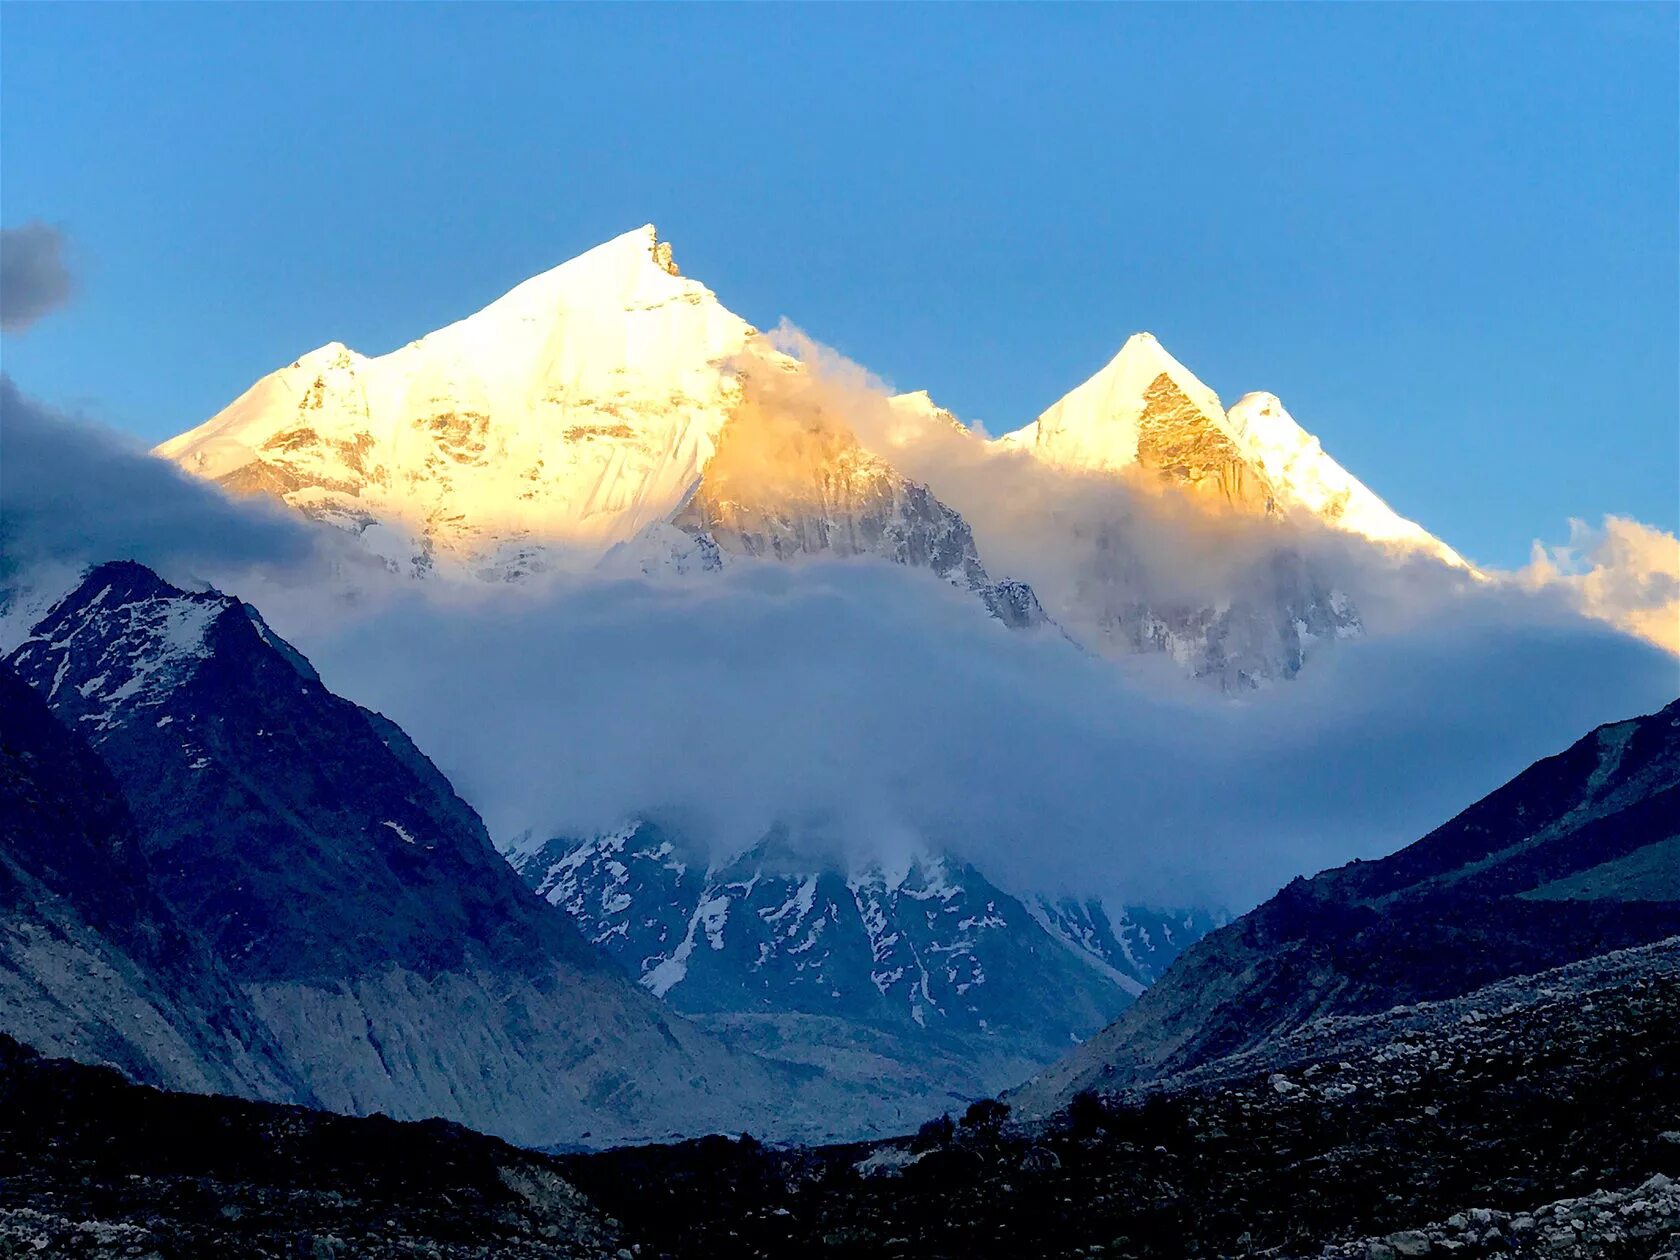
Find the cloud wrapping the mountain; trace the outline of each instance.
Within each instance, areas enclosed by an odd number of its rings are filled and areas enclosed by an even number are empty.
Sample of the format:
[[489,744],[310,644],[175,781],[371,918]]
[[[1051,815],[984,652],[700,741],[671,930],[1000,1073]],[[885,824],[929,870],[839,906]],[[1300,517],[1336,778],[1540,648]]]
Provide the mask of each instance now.
[[1515,573],[1489,571],[1477,577],[1423,554],[1382,546],[1310,519],[1276,521],[1216,512],[1148,477],[1054,467],[1022,450],[1003,448],[953,422],[893,403],[885,383],[785,321],[768,336],[778,349],[802,362],[806,371],[777,385],[776,402],[834,425],[848,422],[861,440],[964,515],[993,576],[1030,579],[1045,607],[1089,645],[1104,646],[1099,613],[1141,599],[1158,608],[1214,606],[1247,599],[1263,606],[1283,561],[1299,559],[1320,579],[1349,595],[1367,630],[1402,629],[1461,609],[1471,594],[1513,584],[1534,596],[1533,615],[1552,617],[1565,607],[1680,654],[1680,539],[1628,518],[1610,516],[1599,531],[1574,520],[1569,545],[1549,549],[1536,542],[1532,564]]
[[33,222],[17,228],[0,229],[0,329],[8,333],[22,332],[69,301],[73,291],[72,278],[63,258],[65,243],[62,233],[51,225]]
[[[888,402],[868,379],[825,373],[776,395],[794,429],[839,420],[969,514],[995,577],[1028,560],[1047,587],[1083,581],[1106,532],[1150,554],[1140,581],[1191,599],[1215,594],[1279,545],[1307,549],[1361,604],[1369,634],[1316,655],[1298,680],[1234,700],[1186,683],[1159,654],[1100,660],[1055,633],[1009,633],[968,593],[884,562],[734,563],[722,573],[655,582],[563,575],[506,589],[393,580],[336,532],[254,501],[235,501],[95,427],[53,412],[0,384],[6,443],[0,471],[6,574],[35,563],[134,556],[179,582],[203,578],[252,601],[315,662],[333,688],[398,720],[503,839],[594,831],[652,810],[723,852],[750,844],[777,821],[864,853],[895,853],[918,841],[951,847],[1015,889],[1076,890],[1127,901],[1252,903],[1294,874],[1391,850],[1421,834],[1538,757],[1566,746],[1593,724],[1656,708],[1677,690],[1673,658],[1582,617],[1583,590],[1601,605],[1627,599],[1627,583],[1578,573],[1482,582],[1433,562],[1408,562],[1331,531],[1239,532],[1130,483],[1052,472],[1023,456],[991,453],[959,429]],[[1579,555],[1626,570],[1649,538],[1620,527]]]
[[1290,683],[1235,704],[1147,667],[1121,668],[1082,652],[1053,632],[1032,636],[1007,632],[970,597],[917,573],[870,561],[737,566],[721,575],[669,583],[564,581],[539,594],[500,591],[451,608],[413,591],[377,613],[331,627],[271,611],[270,620],[309,651],[329,685],[395,717],[442,766],[499,837],[596,832],[644,810],[670,818],[721,852],[744,846],[783,820],[862,852],[895,853],[913,837],[951,846],[1012,888],[1074,888],[1127,900],[1248,904],[1295,874],[1389,850],[1417,837],[1540,755],[1560,750],[1593,724],[1657,707],[1672,688],[1672,663],[1652,649],[1509,590],[1478,597],[1467,615],[1349,645]]

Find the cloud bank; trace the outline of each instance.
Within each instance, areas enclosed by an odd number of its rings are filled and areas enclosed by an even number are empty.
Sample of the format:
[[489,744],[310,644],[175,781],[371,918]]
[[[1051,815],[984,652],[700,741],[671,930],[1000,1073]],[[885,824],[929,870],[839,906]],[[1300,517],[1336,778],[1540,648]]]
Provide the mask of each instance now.
[[35,221],[18,228],[0,229],[0,330],[9,333],[22,332],[68,301],[73,291],[71,276],[64,260],[65,240],[59,229]]
[[1673,664],[1654,649],[1566,615],[1539,617],[1520,593],[1479,601],[1469,616],[1348,646],[1298,680],[1239,704],[1094,658],[1054,634],[1030,637],[1006,632],[969,597],[917,573],[866,561],[739,566],[713,579],[664,584],[583,582],[446,609],[415,593],[374,615],[336,626],[279,624],[308,651],[331,686],[395,717],[438,762],[504,842],[521,834],[588,834],[641,812],[670,818],[721,853],[743,846],[784,820],[862,853],[890,856],[914,839],[954,848],[1012,889],[1077,890],[1134,902],[1250,904],[1295,874],[1387,851],[1421,835],[1537,757],[1560,749],[1598,722],[1657,707],[1673,690]]

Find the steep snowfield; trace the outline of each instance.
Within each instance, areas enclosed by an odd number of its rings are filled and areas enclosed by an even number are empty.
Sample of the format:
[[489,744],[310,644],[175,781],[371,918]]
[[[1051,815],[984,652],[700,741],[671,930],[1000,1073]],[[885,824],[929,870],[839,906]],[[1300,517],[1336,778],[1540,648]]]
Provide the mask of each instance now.
[[1332,526],[1379,543],[1427,554],[1457,567],[1470,567],[1456,551],[1419,525],[1398,515],[1377,495],[1325,453],[1318,438],[1301,428],[1274,394],[1253,391],[1240,398],[1225,415],[1236,442],[1249,452],[1279,492],[1286,510],[1304,512]]
[[1134,334],[1104,368],[1054,404],[1035,421],[997,440],[1001,448],[1026,450],[1058,466],[1106,472],[1137,468],[1237,509],[1284,517],[1306,516],[1381,544],[1424,553],[1453,565],[1468,567],[1457,553],[1416,524],[1403,518],[1325,453],[1319,440],[1300,427],[1273,394],[1249,393],[1227,412],[1216,395],[1147,332]]
[[423,573],[447,557],[486,577],[506,577],[558,563],[592,563],[612,546],[669,517],[693,490],[740,388],[730,366],[754,332],[699,283],[680,277],[651,224],[625,234],[522,284],[480,312],[384,356],[370,358],[332,342],[260,381],[210,421],[157,447],[157,453],[237,491],[268,491],[308,514],[354,531],[399,570]]

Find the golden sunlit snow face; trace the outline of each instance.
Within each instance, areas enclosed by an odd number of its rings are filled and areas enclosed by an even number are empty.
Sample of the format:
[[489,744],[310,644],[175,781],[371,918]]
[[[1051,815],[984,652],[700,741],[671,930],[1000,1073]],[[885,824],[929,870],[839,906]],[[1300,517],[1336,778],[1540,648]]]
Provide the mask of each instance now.
[[[716,533],[725,553],[778,556],[816,553],[902,556],[905,512],[970,511],[950,496],[974,462],[1023,452],[1057,469],[1113,480],[1167,526],[1204,535],[1206,528],[1174,505],[1181,494],[1207,517],[1229,516],[1257,530],[1232,556],[1272,546],[1271,526],[1326,528],[1373,544],[1392,558],[1441,562],[1477,579],[1490,579],[1343,470],[1270,394],[1247,394],[1229,409],[1149,333],[1134,334],[1109,363],[1023,428],[991,443],[960,425],[925,394],[890,396],[881,383],[789,329],[764,338],[678,269],[669,246],[648,226],[615,239],[521,285],[477,314],[377,359],[332,342],[262,380],[208,423],[157,448],[160,454],[236,493],[274,496],[304,515],[350,532],[391,570],[405,575],[505,581],[547,570],[591,570],[611,553],[639,572],[712,564],[710,543],[682,535]],[[1678,543],[1627,523],[1610,526],[1595,554],[1607,563],[1596,575],[1573,572],[1569,554],[1537,561],[1520,580],[1563,590],[1585,612],[1676,651]],[[943,564],[975,547],[958,536],[971,527],[984,536],[977,516],[946,531]],[[907,478],[900,457],[939,437],[943,455],[922,459]],[[1029,556],[1017,575],[1039,586],[1039,562]]]

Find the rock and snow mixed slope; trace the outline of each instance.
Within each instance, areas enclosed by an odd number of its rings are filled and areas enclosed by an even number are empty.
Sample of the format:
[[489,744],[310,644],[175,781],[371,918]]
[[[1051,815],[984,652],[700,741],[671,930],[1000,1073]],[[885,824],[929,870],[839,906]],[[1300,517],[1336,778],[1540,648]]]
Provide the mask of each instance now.
[[585,840],[557,839],[513,855],[515,866],[538,893],[569,913],[587,936],[675,1008],[747,1044],[867,1082],[871,1075],[917,1082],[927,1111],[949,1105],[951,1098],[989,1094],[1051,1061],[1117,1014],[1186,946],[1211,926],[1203,914],[1126,910],[1111,917],[1098,902],[1016,899],[955,856],[926,851],[890,863],[846,861],[777,833],[724,862],[710,862],[677,834],[648,821]]
[[1058,466],[1101,472],[1133,470],[1231,510],[1275,517],[1302,516],[1386,546],[1423,553],[1453,565],[1465,564],[1458,554],[1414,522],[1404,519],[1326,453],[1318,439],[1301,428],[1272,393],[1248,393],[1227,411],[1213,392],[1148,333],[1133,334],[1107,366],[1048,408],[1037,420],[997,440],[1003,447],[1026,450]]
[[[419,1118],[437,1114],[528,1143],[619,1140],[742,1126],[772,1113],[788,1132],[832,1132],[834,1095],[796,1093],[813,1075],[735,1052],[670,1012],[582,939],[569,919],[531,894],[493,848],[478,817],[394,724],[330,693],[305,660],[237,599],[174,589],[139,564],[99,565],[39,623],[7,661],[64,725],[85,736],[124,794],[156,894],[178,920],[208,944],[307,1093],[257,1087],[249,1091],[289,1100],[305,1097],[336,1110]],[[200,1071],[213,1083],[239,1065],[208,1051]],[[192,1080],[183,1072],[141,1074],[176,1083]],[[91,1043],[67,1050],[111,1059]]]

